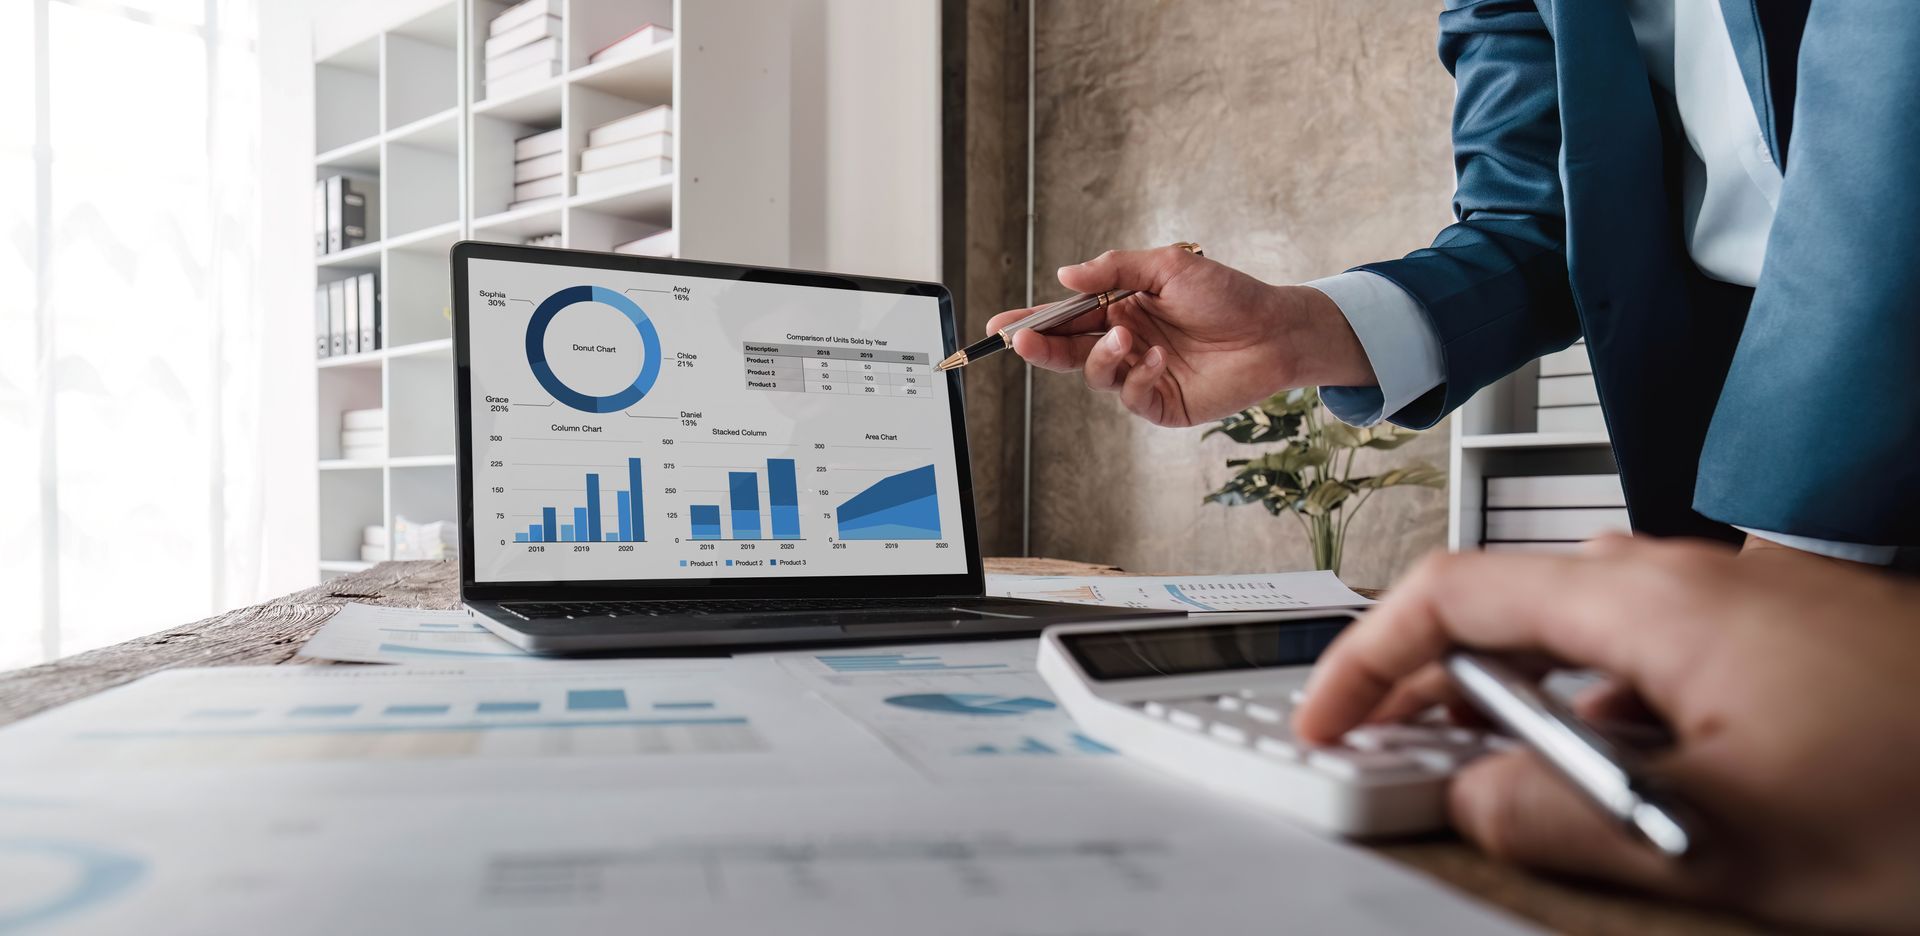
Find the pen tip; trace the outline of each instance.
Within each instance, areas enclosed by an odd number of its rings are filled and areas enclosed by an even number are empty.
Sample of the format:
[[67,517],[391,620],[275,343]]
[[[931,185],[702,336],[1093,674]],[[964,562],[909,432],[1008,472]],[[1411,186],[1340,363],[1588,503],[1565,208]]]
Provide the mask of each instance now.
[[967,361],[967,357],[964,351],[961,351],[949,356],[940,362],[936,367],[936,371],[946,371],[964,365]]

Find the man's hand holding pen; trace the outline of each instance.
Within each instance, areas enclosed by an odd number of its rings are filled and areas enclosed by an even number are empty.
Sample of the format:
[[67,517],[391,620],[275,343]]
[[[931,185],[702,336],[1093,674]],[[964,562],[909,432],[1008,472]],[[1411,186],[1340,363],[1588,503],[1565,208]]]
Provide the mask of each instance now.
[[[1371,385],[1376,378],[1356,336],[1332,299],[1309,287],[1271,285],[1211,259],[1171,246],[1147,250],[1109,251],[1091,260],[1058,270],[1060,284],[1081,294],[1133,289],[1134,294],[1090,311],[1047,332],[1025,331],[1013,335],[1012,349],[1031,364],[1059,372],[1081,370],[1090,389],[1117,392],[1128,410],[1157,425],[1182,428],[1222,417],[1286,388],[1310,385]],[[1022,308],[997,315],[986,326],[990,335],[1035,311]]]

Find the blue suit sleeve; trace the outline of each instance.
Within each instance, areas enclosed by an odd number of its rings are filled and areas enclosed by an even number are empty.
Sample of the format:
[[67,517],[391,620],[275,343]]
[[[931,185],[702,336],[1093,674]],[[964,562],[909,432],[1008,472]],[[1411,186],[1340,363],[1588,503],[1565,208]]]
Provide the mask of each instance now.
[[1400,259],[1358,267],[1389,279],[1419,301],[1442,349],[1445,381],[1393,415],[1393,422],[1415,428],[1429,428],[1483,387],[1538,356],[1569,345],[1579,335],[1564,251],[1564,202],[1558,168],[1560,132],[1552,39],[1532,0],[1450,0],[1440,19],[1440,57],[1458,84],[1452,131],[1458,182],[1453,207],[1458,221],[1441,232],[1431,246]]
[[1920,261],[1920,177],[1914,170],[1920,143],[1920,25],[1908,0],[1819,0],[1810,10],[1798,58],[1798,79],[1784,183],[1754,299],[1705,443],[1694,500],[1696,511],[1725,523],[1800,536],[1876,545],[1920,544]]

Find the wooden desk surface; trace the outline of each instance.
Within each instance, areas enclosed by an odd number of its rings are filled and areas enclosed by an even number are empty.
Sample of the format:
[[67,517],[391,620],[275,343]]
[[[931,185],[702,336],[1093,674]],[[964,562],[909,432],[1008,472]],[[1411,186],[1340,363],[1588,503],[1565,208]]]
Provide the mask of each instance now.
[[[457,604],[457,567],[449,562],[388,562],[288,596],[40,666],[0,674],[0,726],[160,670],[181,667],[311,663],[293,656],[306,639],[339,607],[350,600],[396,607],[451,608]],[[1765,931],[1738,918],[1542,878],[1490,860],[1455,839],[1441,839],[1376,847],[1378,853],[1429,874],[1475,896],[1558,932],[1595,934],[1753,933]],[[988,559],[989,571],[1035,574],[1117,574],[1118,568],[1047,559]]]

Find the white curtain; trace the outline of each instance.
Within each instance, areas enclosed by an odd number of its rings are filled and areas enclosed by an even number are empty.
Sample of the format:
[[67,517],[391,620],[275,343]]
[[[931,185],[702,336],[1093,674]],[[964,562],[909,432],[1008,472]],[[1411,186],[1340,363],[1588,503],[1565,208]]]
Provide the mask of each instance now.
[[44,661],[187,622],[258,594],[263,521],[259,463],[262,305],[254,281],[259,113],[254,0],[7,0],[0,4],[0,352],[0,641],[0,669]]

